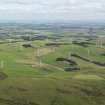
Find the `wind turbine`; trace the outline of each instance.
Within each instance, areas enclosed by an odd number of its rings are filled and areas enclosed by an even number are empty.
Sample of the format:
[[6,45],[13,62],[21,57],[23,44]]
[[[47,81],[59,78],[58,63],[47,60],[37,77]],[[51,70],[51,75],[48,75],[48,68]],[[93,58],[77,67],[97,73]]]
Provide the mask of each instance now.
[[88,58],[90,55],[90,49],[88,47],[87,50]]
[[22,51],[23,49],[23,47],[21,43],[17,46],[19,46],[19,51]]
[[39,65],[40,68],[42,64],[41,57],[40,52],[41,54],[40,49],[42,47],[37,47],[35,53],[36,54],[35,57],[37,58]]
[[100,37],[99,35],[99,43],[98,43],[100,48],[103,48],[103,40],[105,37],[101,35]]
[[71,50],[68,55],[68,58],[71,59],[71,57],[73,46],[73,38],[70,38],[71,48]]

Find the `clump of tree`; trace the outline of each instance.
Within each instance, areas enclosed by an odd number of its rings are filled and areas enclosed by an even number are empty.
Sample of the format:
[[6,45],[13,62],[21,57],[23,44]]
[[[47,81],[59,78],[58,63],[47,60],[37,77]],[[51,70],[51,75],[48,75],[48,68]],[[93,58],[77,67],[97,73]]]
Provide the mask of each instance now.
[[87,62],[89,62],[95,64],[99,66],[101,66],[105,67],[105,63],[104,62],[94,61],[88,59],[80,56],[76,54],[71,54],[71,56],[78,58]]
[[105,63],[97,61],[92,61],[92,63],[96,64],[96,65],[105,67]]
[[100,54],[103,56],[105,56],[105,53]]
[[67,67],[69,68],[65,68],[66,73],[67,72],[72,71],[76,71],[81,69],[78,67]]
[[62,43],[58,42],[60,43],[56,42],[52,42],[54,43],[47,43],[44,45],[49,46],[55,46],[66,45],[70,45],[70,43]]
[[77,68],[77,63],[73,60],[65,58],[56,58],[56,61],[65,62],[69,63],[70,67],[67,67],[63,69],[66,71],[66,72],[79,70],[81,69],[78,67]]
[[34,47],[30,44],[23,44],[22,46],[25,48],[32,48]]
[[28,41],[31,41],[32,40],[31,36],[21,36],[21,39]]
[[87,42],[81,42],[73,41],[73,45],[74,44],[84,47],[88,47],[89,45],[93,45],[93,43]]
[[47,36],[41,35],[35,35],[31,36],[27,35],[28,36],[21,36],[21,39],[28,41],[41,40],[47,39]]
[[76,54],[71,54],[71,56],[81,59],[87,62],[90,62],[90,60],[86,58],[80,56]]
[[63,61],[67,62],[71,65],[76,65],[78,64],[74,61],[66,58],[56,58],[56,61]]

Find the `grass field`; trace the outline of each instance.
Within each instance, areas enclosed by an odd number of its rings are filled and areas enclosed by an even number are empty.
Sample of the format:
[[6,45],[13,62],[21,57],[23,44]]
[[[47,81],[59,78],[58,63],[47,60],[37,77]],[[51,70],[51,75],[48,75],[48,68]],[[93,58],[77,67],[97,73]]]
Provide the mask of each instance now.
[[[45,45],[46,41],[41,40],[43,41],[32,41],[31,44],[35,47],[29,48],[25,48],[21,46],[24,42],[8,43],[0,44],[0,68],[1,66],[0,72],[6,73],[4,74],[8,76],[4,79],[0,81],[0,105],[105,105],[105,67],[100,66],[92,63],[93,62],[87,62],[81,59],[76,58],[69,55],[72,53],[74,53],[93,61],[105,62],[105,57],[101,55],[105,50],[104,48],[97,47],[94,45],[89,45],[89,47],[82,47],[78,45],[72,44],[67,45],[63,45],[56,47],[45,47]],[[80,70],[67,72],[64,70],[65,68],[70,66],[70,65],[64,62],[57,62],[55,58],[62,57],[68,58],[70,56],[71,59],[73,59],[77,63]],[[90,51],[88,54],[88,50]]]

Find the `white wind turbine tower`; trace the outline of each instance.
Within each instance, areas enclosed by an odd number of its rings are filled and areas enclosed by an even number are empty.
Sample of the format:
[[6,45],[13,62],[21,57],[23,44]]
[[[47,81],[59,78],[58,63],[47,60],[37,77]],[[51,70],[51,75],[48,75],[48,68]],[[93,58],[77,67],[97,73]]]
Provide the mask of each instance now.
[[[52,50],[50,51],[55,52],[55,47],[54,46],[49,48]],[[46,41],[46,43],[50,43],[52,41],[47,38]]]
[[[88,57],[90,57],[90,49],[88,49]],[[90,60],[91,60],[91,59],[90,58]]]
[[87,50],[88,58],[90,55],[90,49],[88,47]]
[[46,42],[47,43],[49,43],[49,39],[47,37]]
[[42,64],[41,57],[40,52],[41,54],[40,49],[41,48],[36,48],[35,55],[36,53],[35,57],[37,58],[40,68]]
[[101,36],[98,37],[98,39],[97,46],[101,48],[103,48],[103,41],[105,37],[101,35]]
[[23,49],[22,43],[21,43],[17,46],[19,46],[19,51],[22,51]]
[[101,42],[101,48],[103,48],[103,44],[105,36],[99,36],[101,37],[100,42],[101,40],[100,44]]
[[99,38],[97,38],[96,41],[96,47],[98,47],[99,43]]
[[[70,38],[71,48],[72,51],[73,48],[73,38]],[[71,56],[72,52],[71,50],[68,55],[68,58],[71,59]]]

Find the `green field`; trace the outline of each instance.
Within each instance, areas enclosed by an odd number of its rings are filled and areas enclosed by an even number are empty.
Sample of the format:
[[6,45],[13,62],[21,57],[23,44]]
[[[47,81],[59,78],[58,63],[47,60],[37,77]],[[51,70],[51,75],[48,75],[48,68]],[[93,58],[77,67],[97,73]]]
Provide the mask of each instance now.
[[[66,45],[62,45],[55,47],[45,47],[45,44],[48,42],[44,40],[40,41],[33,41],[29,43],[31,43],[33,47],[31,48],[25,48],[21,45],[28,42],[24,42],[8,43],[0,44],[0,65],[1,69],[0,70],[1,76],[2,76],[4,72],[6,76],[7,77],[2,80],[0,80],[0,105],[105,105],[105,67],[100,66],[74,57],[70,56],[74,61],[76,61],[80,70],[67,72],[64,70],[66,67],[70,67],[70,65],[64,62],[57,62],[55,58],[62,57],[68,58],[71,53],[74,53],[86,58],[96,61],[105,62],[105,57],[101,55],[105,50],[104,48],[97,47],[94,45],[90,45],[87,47],[82,47],[78,45],[72,44]],[[40,57],[37,57],[37,53],[38,53]],[[88,54],[88,50],[90,51]]]

